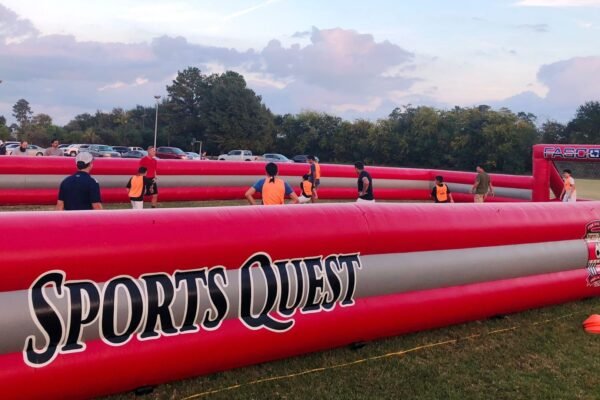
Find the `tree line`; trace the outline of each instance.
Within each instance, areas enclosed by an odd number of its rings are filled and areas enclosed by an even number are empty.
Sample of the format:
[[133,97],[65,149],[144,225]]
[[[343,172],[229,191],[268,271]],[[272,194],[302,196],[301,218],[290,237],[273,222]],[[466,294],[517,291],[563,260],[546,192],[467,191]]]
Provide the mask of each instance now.
[[[371,165],[381,165],[469,170],[479,163],[493,171],[509,173],[525,173],[531,170],[531,147],[537,143],[600,143],[600,101],[590,101],[580,106],[572,120],[565,124],[550,120],[540,124],[535,115],[502,108],[497,111],[485,105],[442,110],[426,106],[406,106],[394,109],[387,117],[374,121],[361,119],[350,121],[322,112],[306,111],[296,114],[275,115],[264,104],[261,97],[248,87],[243,76],[231,70],[221,74],[204,75],[198,68],[190,67],[178,73],[158,107],[158,144],[179,147],[187,151],[198,150],[196,143],[202,141],[204,150],[213,155],[236,148],[249,149],[256,153],[277,152],[291,156],[297,154],[316,154],[323,162],[346,163],[362,160]],[[48,114],[34,114],[27,100],[21,99],[13,106],[13,116],[17,122],[9,127],[4,117],[0,116],[0,139],[7,140],[12,132],[19,138],[45,147],[54,136],[65,143],[98,143],[115,145],[144,146],[153,144],[156,107],[140,106],[130,109],[115,108],[110,112],[85,113],[78,115],[64,126],[56,126]]]

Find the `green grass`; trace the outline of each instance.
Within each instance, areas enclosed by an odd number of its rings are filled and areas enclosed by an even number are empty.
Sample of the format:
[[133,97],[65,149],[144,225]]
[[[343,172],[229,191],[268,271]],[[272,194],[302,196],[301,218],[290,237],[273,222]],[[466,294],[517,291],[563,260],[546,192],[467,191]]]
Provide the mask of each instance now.
[[[181,399],[207,393],[193,398],[224,399],[432,399],[600,399],[600,378],[598,357],[600,353],[600,336],[586,334],[581,327],[582,321],[593,313],[600,313],[600,298],[515,314],[499,319],[480,321],[371,342],[366,347],[356,350],[342,348],[305,355],[158,386],[150,394],[140,397],[130,393],[106,397],[105,400],[132,400]],[[600,181],[577,179],[578,197],[600,199]],[[242,201],[216,201],[207,202],[163,203],[161,207],[192,207],[238,205],[247,204]],[[1,207],[0,211],[51,210],[53,206]],[[111,209],[129,208],[128,204],[110,204],[105,207]],[[400,354],[381,357],[392,352]]]
[[594,200],[600,200],[600,180],[586,179],[576,179],[576,183],[577,197],[582,198]]
[[[158,386],[142,399],[182,399],[207,392],[214,392],[195,398],[224,399],[499,399],[600,399],[599,366],[600,336],[586,334],[580,325],[587,316],[600,310],[600,298],[543,309],[533,310],[496,319],[486,320],[372,342],[362,349],[341,348]],[[109,400],[134,400],[136,396],[131,393],[105,398]],[[375,358],[382,355],[411,350],[404,354]],[[318,368],[325,368],[316,372],[286,377]],[[281,376],[281,379],[261,382],[256,381]],[[418,348],[429,344],[440,344],[429,348]],[[360,363],[351,363],[358,360],[366,360]]]

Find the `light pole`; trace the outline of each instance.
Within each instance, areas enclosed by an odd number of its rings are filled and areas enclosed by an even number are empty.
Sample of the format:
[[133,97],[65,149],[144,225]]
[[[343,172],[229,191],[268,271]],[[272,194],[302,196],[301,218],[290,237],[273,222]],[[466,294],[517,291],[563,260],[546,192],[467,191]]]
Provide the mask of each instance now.
[[157,142],[157,136],[158,118],[158,111],[159,99],[162,97],[159,95],[155,95],[154,97],[156,100],[156,114],[155,123],[154,142],[154,147],[156,150]]

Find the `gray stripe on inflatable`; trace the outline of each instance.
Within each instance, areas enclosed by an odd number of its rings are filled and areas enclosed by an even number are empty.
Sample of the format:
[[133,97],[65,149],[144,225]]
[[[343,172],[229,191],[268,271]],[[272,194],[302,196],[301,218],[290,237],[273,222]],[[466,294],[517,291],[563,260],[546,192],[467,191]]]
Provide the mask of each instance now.
[[[514,188],[498,187],[494,186],[494,191],[496,196],[501,197],[519,199],[527,200],[531,200],[532,196],[532,189],[522,189]],[[448,183],[448,186],[451,192],[458,193],[462,193],[471,194],[472,185],[466,184]],[[430,185],[430,190],[434,186]]]
[[[259,175],[220,175],[165,175],[158,178],[159,187],[169,188],[174,187],[248,187],[265,176]],[[57,189],[65,176],[59,175],[0,175],[0,188],[7,189]],[[382,189],[432,190],[433,182],[421,180],[374,179],[375,190]],[[102,188],[124,188],[130,177],[125,175],[91,175],[98,180]],[[356,188],[357,178],[323,177],[321,181],[321,188]],[[531,190],[499,187],[495,190],[497,196],[527,200],[531,200]],[[470,193],[472,185],[449,183],[450,191],[458,193]],[[302,177],[290,176],[282,176],[291,186],[298,187]]]
[[[360,256],[363,268],[357,271],[355,299],[369,297],[454,286],[573,270],[586,267],[588,254],[587,246],[583,240],[565,241],[463,249]],[[35,333],[37,340],[43,340],[30,315],[28,304],[28,291],[0,292],[0,323],[3,332],[0,341],[0,354],[22,350],[26,337]],[[230,309],[227,318],[234,318],[238,315],[239,293],[239,269],[227,270],[229,284],[225,291],[229,299]],[[185,305],[185,297],[182,289],[177,290],[173,307],[175,321],[182,321]],[[83,339],[90,340],[98,338],[98,320],[84,330]],[[66,315],[66,299],[58,299],[48,290],[46,295],[55,303],[62,314]],[[208,303],[208,296],[204,291],[200,291],[200,305],[199,315],[203,315]],[[256,293],[262,298],[267,289],[262,279],[256,279]],[[125,310],[120,310],[118,319],[120,326],[124,327]],[[260,278],[259,272],[253,269],[253,277]],[[256,311],[264,305],[264,300],[262,304],[255,304]],[[347,286],[347,276],[343,276],[343,284]]]

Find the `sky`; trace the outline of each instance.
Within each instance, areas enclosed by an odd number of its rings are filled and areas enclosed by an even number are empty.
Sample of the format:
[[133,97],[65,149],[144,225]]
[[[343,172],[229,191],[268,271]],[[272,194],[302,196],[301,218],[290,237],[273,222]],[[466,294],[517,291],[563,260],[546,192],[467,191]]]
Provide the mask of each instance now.
[[483,104],[534,113],[541,120],[569,121],[580,104],[600,98],[600,0],[393,0],[226,0],[104,0],[100,2],[83,2],[79,0],[0,0],[0,114],[12,121],[12,107],[21,97],[29,101],[34,112],[50,114],[56,124],[65,124],[77,114],[120,107],[126,109],[140,105],[153,106],[155,94],[165,96],[167,87],[181,70],[193,65],[208,74],[234,70],[244,75],[247,83],[274,113],[296,113],[306,110],[328,112],[350,120],[385,118],[395,107],[427,105],[445,109]]

